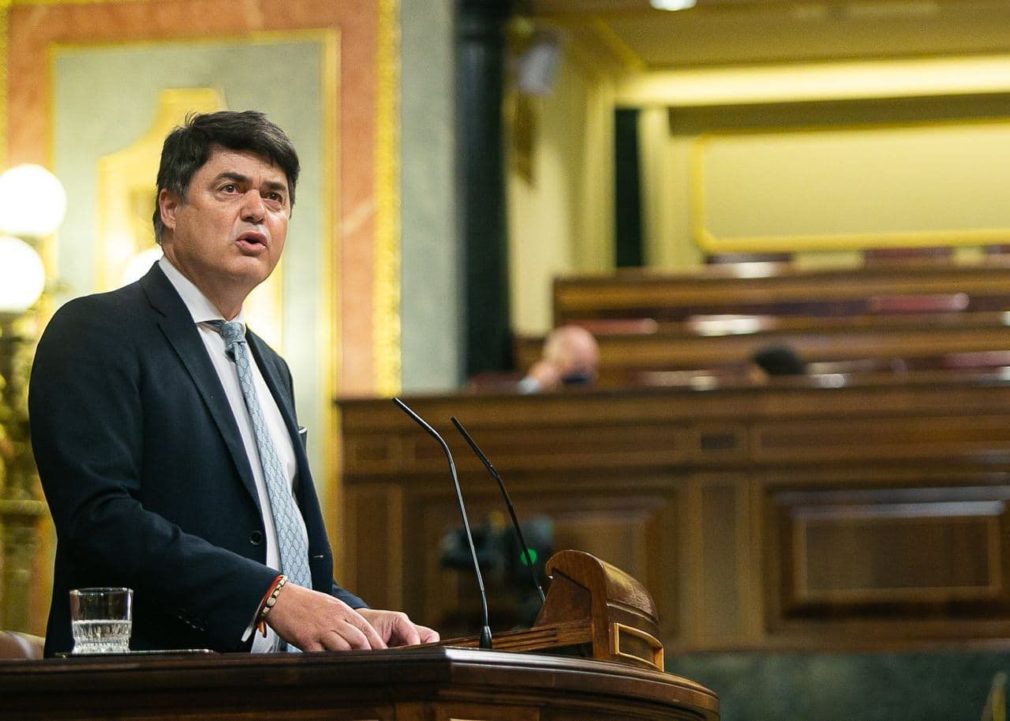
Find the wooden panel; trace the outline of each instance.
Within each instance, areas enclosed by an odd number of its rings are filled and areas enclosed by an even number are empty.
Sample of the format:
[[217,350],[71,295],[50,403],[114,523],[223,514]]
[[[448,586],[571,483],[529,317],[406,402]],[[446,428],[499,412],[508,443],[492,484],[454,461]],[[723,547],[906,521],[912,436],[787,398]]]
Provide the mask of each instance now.
[[[893,409],[882,409],[863,419],[814,420],[754,424],[753,456],[770,461],[809,459],[837,459],[863,460],[884,458],[895,459],[913,457],[949,458],[954,455],[970,455],[974,453],[988,453],[995,449],[1010,446],[1010,428],[1005,419],[995,415],[983,415],[964,417],[958,415],[908,416]],[[950,401],[955,404],[958,398],[954,394]]]
[[[694,453],[701,439],[689,436],[686,428],[676,425],[638,424],[632,427],[612,426],[605,432],[589,436],[577,429],[558,427],[500,428],[487,435],[486,440],[479,440],[483,449],[494,459],[495,465],[511,468],[550,468],[562,472],[572,468],[611,466],[618,467],[634,463],[677,462]],[[345,446],[347,453],[346,465],[357,473],[388,473],[400,469],[410,469],[414,471],[439,472],[447,468],[443,452],[428,436],[413,434],[390,436],[379,435],[359,438],[349,438]],[[458,437],[447,434],[447,440],[457,457],[459,468],[476,470],[482,467]]]
[[764,556],[772,571],[765,591],[770,611],[769,627],[787,635],[810,623],[823,630],[826,619],[834,623],[845,619],[864,625],[885,620],[888,624],[872,626],[890,636],[914,625],[945,620],[951,629],[961,622],[1002,620],[1004,628],[1010,612],[1010,516],[1007,505],[1010,489],[1004,484],[985,486],[961,486],[953,482],[939,487],[886,487],[854,491],[769,489],[767,495],[770,546]]
[[795,568],[794,591],[797,605],[821,603],[842,605],[881,602],[924,602],[957,599],[987,600],[999,594],[1001,582],[1002,550],[999,546],[999,517],[1004,511],[1003,504],[923,504],[913,509],[885,506],[857,509],[820,509],[816,511],[799,511],[795,520],[793,547]]
[[402,548],[403,544],[402,532],[403,496],[402,489],[394,484],[379,484],[374,486],[350,488],[346,500],[347,506],[345,534],[346,570],[342,583],[364,598],[382,598],[385,602],[383,608],[401,608],[403,600],[402,576],[399,569],[403,562]]
[[[745,477],[698,478],[692,486],[692,521],[697,524],[691,552],[697,555],[692,581],[694,617],[690,631],[695,643],[708,648],[737,643],[750,633],[749,623],[746,569],[750,566],[751,553]],[[714,566],[722,569],[719,573],[709,572]]]
[[[560,427],[547,427],[510,429],[504,428],[497,429],[480,442],[486,453],[492,454],[496,465],[519,467],[552,468],[562,472],[574,467],[609,465],[619,467],[629,463],[654,462],[658,457],[674,463],[688,454],[690,446],[685,428],[666,425],[638,424],[632,427],[612,426],[605,432],[588,436],[579,429]],[[404,453],[404,458],[412,458],[418,468],[432,469],[445,467],[444,454],[427,436],[415,436],[404,442],[412,451]],[[479,468],[479,464],[457,438],[449,437],[450,445],[459,448],[459,456],[465,464]]]

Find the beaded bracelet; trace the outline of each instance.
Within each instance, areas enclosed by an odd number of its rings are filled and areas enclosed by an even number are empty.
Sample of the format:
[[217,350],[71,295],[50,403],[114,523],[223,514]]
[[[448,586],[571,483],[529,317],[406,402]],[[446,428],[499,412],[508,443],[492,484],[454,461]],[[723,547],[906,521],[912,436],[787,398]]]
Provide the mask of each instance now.
[[274,581],[263,602],[257,620],[257,627],[264,636],[266,633],[266,626],[265,621],[267,616],[274,606],[282,588],[284,587],[288,580],[286,575],[280,574]]

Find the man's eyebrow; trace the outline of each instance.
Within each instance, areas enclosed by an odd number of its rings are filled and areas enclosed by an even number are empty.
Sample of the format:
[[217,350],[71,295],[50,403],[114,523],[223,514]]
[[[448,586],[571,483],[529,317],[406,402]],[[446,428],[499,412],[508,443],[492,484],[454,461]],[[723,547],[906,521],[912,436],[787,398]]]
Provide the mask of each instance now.
[[288,188],[287,183],[280,181],[274,181],[268,180],[263,183],[265,189],[269,190],[278,191],[286,194],[288,192]]
[[[215,182],[227,179],[243,184],[249,184],[252,180],[247,176],[235,171],[223,171],[215,178]],[[268,190],[279,191],[284,193],[288,192],[287,182],[268,180],[263,183],[263,187]]]
[[249,183],[249,177],[235,171],[223,171],[215,178],[215,182],[226,179],[235,181],[241,183]]

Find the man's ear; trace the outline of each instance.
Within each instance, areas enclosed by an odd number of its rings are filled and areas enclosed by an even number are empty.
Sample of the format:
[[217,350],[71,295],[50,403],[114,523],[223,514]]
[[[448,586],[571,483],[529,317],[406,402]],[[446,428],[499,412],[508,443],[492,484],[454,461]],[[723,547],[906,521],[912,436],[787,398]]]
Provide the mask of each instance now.
[[166,228],[174,230],[176,223],[176,214],[181,203],[175,194],[166,189],[159,190],[158,200],[159,212],[162,223]]

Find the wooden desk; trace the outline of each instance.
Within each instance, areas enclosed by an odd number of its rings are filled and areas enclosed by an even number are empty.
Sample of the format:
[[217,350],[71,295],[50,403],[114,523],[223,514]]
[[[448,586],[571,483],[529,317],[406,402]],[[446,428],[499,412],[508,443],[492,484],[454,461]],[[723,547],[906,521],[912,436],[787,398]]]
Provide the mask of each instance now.
[[690,681],[667,674],[596,661],[544,656],[429,647],[386,651],[321,654],[229,655],[161,657],[74,658],[63,660],[0,662],[0,716],[19,721],[53,721],[117,719],[146,720],[253,721],[286,719],[340,721],[379,719],[386,721],[447,721],[454,719],[497,721],[591,721],[614,719],[717,721],[719,703],[714,693]]
[[[685,650],[752,648],[900,648],[933,644],[1007,642],[1010,629],[1010,382],[953,377],[943,384],[865,378],[855,385],[817,387],[804,379],[769,387],[628,389],[533,396],[449,395],[406,400],[444,434],[454,451],[473,522],[503,511],[497,490],[447,421],[452,414],[460,418],[505,478],[521,516],[545,515],[553,523],[555,548],[583,549],[626,571],[646,585],[657,605],[662,641],[669,654]],[[404,609],[424,623],[439,625],[473,600],[471,576],[440,567],[439,540],[459,523],[442,451],[387,399],[341,401],[346,511],[341,540],[349,566],[342,581],[374,604]],[[826,377],[824,383],[842,384],[842,377]]]

